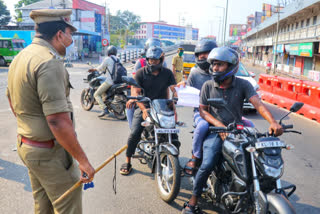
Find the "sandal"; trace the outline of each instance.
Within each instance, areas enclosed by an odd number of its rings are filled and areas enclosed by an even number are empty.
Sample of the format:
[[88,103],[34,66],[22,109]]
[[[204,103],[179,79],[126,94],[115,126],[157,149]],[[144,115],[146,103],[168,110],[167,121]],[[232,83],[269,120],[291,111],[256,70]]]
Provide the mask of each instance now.
[[186,202],[183,207],[184,207],[182,211],[182,214],[204,214],[204,212],[202,212],[201,208],[197,205],[193,206],[188,203],[190,202]]
[[130,174],[132,170],[132,166],[131,163],[124,163],[123,165],[122,163],[120,170],[120,174],[124,175],[128,175]]
[[186,164],[184,168],[184,171],[186,175],[192,176],[194,175],[196,171],[199,166],[200,160],[198,158],[192,157],[194,158],[190,159],[189,160]]

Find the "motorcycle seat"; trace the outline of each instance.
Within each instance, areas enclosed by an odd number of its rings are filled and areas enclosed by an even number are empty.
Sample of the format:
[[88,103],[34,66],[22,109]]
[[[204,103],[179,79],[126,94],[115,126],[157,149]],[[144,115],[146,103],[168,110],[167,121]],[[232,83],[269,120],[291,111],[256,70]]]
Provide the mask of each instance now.
[[125,83],[121,83],[119,84],[115,84],[111,86],[108,90],[109,91],[111,91],[115,89]]

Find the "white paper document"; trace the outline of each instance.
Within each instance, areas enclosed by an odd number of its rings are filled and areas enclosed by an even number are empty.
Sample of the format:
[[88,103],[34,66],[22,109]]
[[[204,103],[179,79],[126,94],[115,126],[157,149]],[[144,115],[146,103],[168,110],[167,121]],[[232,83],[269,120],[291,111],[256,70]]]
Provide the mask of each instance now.
[[200,90],[197,89],[193,87],[188,86],[184,87],[181,86],[180,88],[176,87],[175,88],[176,92],[177,91],[178,96],[178,100],[177,104],[179,105],[193,107],[199,107],[199,102]]

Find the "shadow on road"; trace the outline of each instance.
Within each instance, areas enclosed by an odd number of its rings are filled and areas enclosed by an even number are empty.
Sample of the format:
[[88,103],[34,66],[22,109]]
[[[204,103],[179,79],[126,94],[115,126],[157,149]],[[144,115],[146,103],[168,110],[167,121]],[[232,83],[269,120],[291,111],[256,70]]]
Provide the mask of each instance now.
[[5,179],[18,182],[24,184],[24,190],[31,192],[31,186],[28,174],[28,171],[26,167],[1,159],[0,160],[0,177]]

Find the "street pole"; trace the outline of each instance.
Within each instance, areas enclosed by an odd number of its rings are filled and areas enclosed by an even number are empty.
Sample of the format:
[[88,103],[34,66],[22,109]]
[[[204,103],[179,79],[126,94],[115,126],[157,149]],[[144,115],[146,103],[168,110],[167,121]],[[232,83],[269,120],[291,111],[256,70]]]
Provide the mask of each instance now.
[[[278,41],[279,27],[280,11],[277,11],[277,27],[276,36],[275,47],[273,63],[273,74],[276,74],[276,61],[277,49]],[[278,2],[278,10],[280,10],[280,5]]]
[[258,26],[256,26],[257,31],[256,34],[255,44],[253,54],[253,67],[255,64],[255,58],[257,49],[257,45],[258,31]]
[[[220,8],[223,9],[223,15],[221,29],[221,35],[222,33],[221,38],[221,44],[222,42],[224,46],[224,36],[225,38],[224,33],[225,31],[223,29],[224,24],[225,22],[224,23],[225,19],[225,12],[226,8],[224,7],[219,6],[215,6],[216,8]],[[220,31],[220,27],[219,25],[219,29]],[[221,18],[220,19],[221,21]],[[220,35],[219,36],[220,38]]]
[[159,21],[161,21],[161,0],[159,0]]
[[224,36],[224,41],[223,45],[225,46],[226,40],[226,35],[227,23],[228,9],[228,0],[227,0],[226,5],[225,19],[225,23]]

